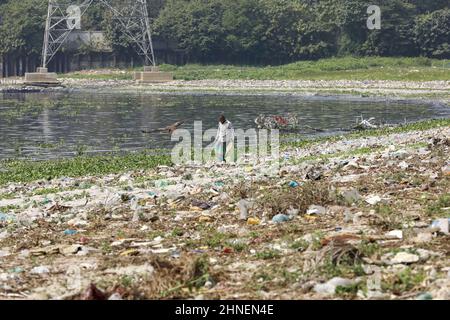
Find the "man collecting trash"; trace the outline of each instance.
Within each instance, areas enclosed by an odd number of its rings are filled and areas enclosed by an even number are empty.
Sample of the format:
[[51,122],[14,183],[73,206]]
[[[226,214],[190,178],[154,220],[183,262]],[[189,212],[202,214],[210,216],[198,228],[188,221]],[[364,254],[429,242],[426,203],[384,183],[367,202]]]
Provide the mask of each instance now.
[[224,115],[219,116],[219,126],[215,142],[216,146],[215,148],[217,157],[219,162],[227,162],[227,156],[228,154],[228,161],[233,160],[229,158],[234,154],[233,150],[234,146],[234,129],[232,123],[226,119]]

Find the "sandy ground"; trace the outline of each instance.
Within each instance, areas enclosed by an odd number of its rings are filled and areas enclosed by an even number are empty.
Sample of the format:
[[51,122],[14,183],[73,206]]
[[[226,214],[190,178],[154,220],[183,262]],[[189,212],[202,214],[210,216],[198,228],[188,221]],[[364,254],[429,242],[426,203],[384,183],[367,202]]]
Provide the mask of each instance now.
[[282,152],[280,170],[267,171],[267,163],[240,165],[185,165],[97,177],[69,178],[29,183],[12,183],[0,188],[0,298],[9,299],[237,299],[450,299],[450,271],[448,221],[450,214],[450,127],[438,129],[314,144],[304,148],[292,148]]

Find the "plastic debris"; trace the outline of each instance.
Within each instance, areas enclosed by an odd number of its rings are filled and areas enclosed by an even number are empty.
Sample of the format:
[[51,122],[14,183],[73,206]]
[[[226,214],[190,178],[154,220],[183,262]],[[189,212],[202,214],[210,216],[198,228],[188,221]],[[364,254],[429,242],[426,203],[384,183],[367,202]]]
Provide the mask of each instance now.
[[243,199],[244,200],[240,200],[238,204],[238,207],[240,211],[240,215],[239,219],[242,220],[247,220],[248,216],[248,213],[251,208],[253,204],[247,200]]
[[294,188],[295,188],[299,187],[299,183],[295,181],[290,181],[289,183],[289,187]]
[[159,180],[155,181],[155,187],[158,188],[165,188],[169,186],[169,182],[165,180]]
[[358,191],[355,189],[349,189],[351,190],[346,190],[342,192],[342,195],[346,202],[350,204],[355,203],[361,200],[362,198]]
[[444,234],[449,234],[449,228],[450,218],[446,218],[448,219],[440,219],[433,221],[432,225],[431,223],[431,228],[439,228],[439,231]]
[[45,274],[50,273],[50,271],[48,267],[44,266],[41,266],[33,268],[30,272],[32,274]]
[[118,301],[123,300],[122,296],[118,293],[115,293],[111,295],[108,299],[109,300],[114,301]]
[[193,200],[191,203],[192,206],[195,207],[200,208],[202,210],[207,210],[211,208],[211,204],[210,204],[206,202],[197,200]]
[[401,230],[395,230],[388,232],[386,235],[390,237],[393,237],[399,239],[403,239],[403,231]]
[[10,251],[8,250],[0,250],[0,258],[2,257],[6,257],[10,255]]
[[272,219],[272,222],[279,224],[280,223],[288,222],[290,219],[290,217],[286,215],[282,214],[277,214],[279,215],[275,215]]
[[371,205],[375,205],[379,203],[383,200],[380,196],[375,195],[373,196],[368,196],[370,197],[366,198],[366,202]]
[[418,295],[416,299],[417,300],[433,300],[433,296],[429,293],[423,293],[419,295]]
[[247,220],[247,224],[250,225],[258,225],[262,222],[257,218],[250,218]]
[[317,293],[327,295],[332,295],[336,293],[336,289],[339,287],[349,287],[355,285],[357,282],[354,280],[337,277],[336,277],[323,284],[316,284],[314,287],[314,291]]
[[79,232],[75,230],[71,230],[69,229],[64,231],[64,235],[71,236],[75,235]]
[[12,223],[16,221],[16,217],[12,215],[8,214],[0,213],[0,222],[7,223],[7,224]]
[[307,213],[309,215],[321,215],[326,214],[327,210],[325,207],[314,205],[313,205],[308,208]]
[[212,218],[208,216],[202,216],[200,217],[199,218],[199,222],[211,222],[212,220]]
[[399,252],[388,262],[391,264],[410,264],[418,262],[420,259],[420,257],[418,255],[406,252]]

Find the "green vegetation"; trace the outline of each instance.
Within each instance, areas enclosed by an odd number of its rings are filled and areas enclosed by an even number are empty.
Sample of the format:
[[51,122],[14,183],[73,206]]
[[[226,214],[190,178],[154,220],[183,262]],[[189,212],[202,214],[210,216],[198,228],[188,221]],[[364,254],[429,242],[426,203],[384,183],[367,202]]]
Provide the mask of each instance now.
[[75,177],[90,175],[98,176],[107,174],[124,172],[132,170],[153,168],[159,165],[171,165],[170,156],[162,155],[149,155],[142,152],[140,153],[132,153],[124,155],[108,155],[91,157],[85,156],[68,159],[41,161],[16,160],[2,161],[0,165],[4,170],[0,172],[0,185],[10,182],[28,182],[43,179],[51,179],[64,176]]
[[[441,59],[450,59],[450,12],[447,0],[424,1],[420,0],[373,0],[370,5],[380,5],[382,14],[382,30],[368,30],[366,22],[369,17],[367,13],[368,3],[358,0],[318,0],[314,1],[278,0],[148,0],[149,13],[153,22],[152,28],[155,39],[172,42],[185,52],[189,62],[261,65],[276,65],[301,60],[312,60],[353,54],[359,56],[422,56]],[[1,23],[0,28],[0,54],[38,58],[42,48],[47,2],[39,0],[0,0]],[[133,55],[133,43],[125,36],[120,24],[113,23],[111,13],[98,3],[94,3],[86,12],[82,19],[83,30],[103,30],[116,55]],[[285,70],[274,73],[277,79],[286,71],[289,77],[298,77],[295,72]],[[95,49],[84,45],[78,52],[84,54]],[[371,73],[375,78],[379,78],[383,71]],[[308,77],[317,78],[322,75],[312,72]],[[394,79],[397,74],[394,69],[389,75]],[[203,77],[202,72],[198,71],[194,77]],[[336,73],[335,78],[345,76]],[[357,71],[355,77],[362,77]]]
[[[243,80],[391,80],[416,81],[449,80],[450,60],[441,60],[425,58],[397,58],[375,57],[348,57],[322,59],[317,61],[303,61],[277,66],[265,66],[211,65],[189,64],[182,66],[176,66],[164,64],[160,66],[162,71],[173,72],[175,79],[184,80],[224,79]],[[61,75],[62,78],[67,78],[97,80],[131,80],[133,71],[140,69],[136,68],[125,73],[115,72],[96,73],[96,74],[77,72]]]
[[322,0],[312,1],[278,0],[168,0],[155,21],[153,30],[162,38],[172,40],[187,53],[191,61],[260,64],[268,63],[277,64],[299,60],[312,60],[334,56],[353,54],[361,56],[416,56],[421,55],[437,58],[450,58],[450,49],[448,41],[450,37],[450,13],[447,0],[424,1],[411,0],[374,1],[369,4],[380,6],[382,14],[382,30],[369,30],[366,23],[369,16],[367,13],[368,3],[357,0]]
[[[171,165],[171,160],[169,155],[159,155],[149,154],[145,152],[121,154],[113,154],[98,156],[90,156],[84,155],[69,159],[52,160],[42,161],[20,160],[10,160],[0,161],[0,185],[12,182],[29,182],[42,179],[52,179],[65,176],[70,177],[76,177],[92,175],[97,176],[114,173],[118,173],[136,170],[153,168],[162,165]],[[352,133],[346,135],[326,137],[315,139],[297,141],[285,143],[283,148],[296,147],[304,147],[321,142],[372,136],[378,136],[404,132],[450,126],[450,119],[440,119],[414,123],[387,129],[370,130]],[[355,150],[354,154],[363,154],[369,151],[365,148]],[[216,242],[220,245],[223,239],[214,239],[213,236],[212,243]],[[438,208],[444,208],[439,201]],[[430,210],[434,212],[436,210],[430,207]],[[442,203],[447,203],[445,198]]]
[[449,208],[450,206],[450,193],[446,193],[442,195],[437,199],[437,200],[428,205],[427,210],[428,213],[433,216],[442,217],[446,217],[450,214],[449,213],[448,209],[444,211],[444,208]]
[[383,291],[391,291],[395,294],[401,294],[406,291],[409,291],[416,287],[421,285],[425,278],[425,272],[420,270],[418,271],[414,271],[408,267],[402,271],[397,274],[395,274],[382,282],[382,287]]
[[442,80],[449,80],[450,60],[438,60],[423,58],[408,58],[356,57],[342,57],[336,58],[323,59],[316,61],[301,61],[289,64],[278,66],[254,67],[250,66],[200,65],[194,64],[183,66],[162,65],[161,70],[173,72],[176,79],[189,80],[217,79],[266,80],[383,80],[421,81]]
[[268,260],[276,259],[280,257],[280,255],[279,251],[271,249],[269,249],[259,252],[256,253],[256,257],[257,259]]

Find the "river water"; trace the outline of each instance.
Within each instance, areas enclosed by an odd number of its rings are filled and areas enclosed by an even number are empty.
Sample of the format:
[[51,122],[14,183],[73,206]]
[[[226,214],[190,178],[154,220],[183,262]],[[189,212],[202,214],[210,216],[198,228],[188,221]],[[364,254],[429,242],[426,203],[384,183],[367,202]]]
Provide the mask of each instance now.
[[[296,114],[304,124],[317,129],[325,129],[327,134],[340,133],[342,128],[348,128],[354,125],[357,117],[376,118],[376,122],[392,124],[435,118],[450,117],[450,108],[436,104],[419,104],[379,101],[352,101],[284,96],[203,95],[112,93],[74,92],[76,93],[47,93],[7,94],[0,95],[0,159],[11,158],[22,158],[45,159],[74,156],[83,153],[91,154],[114,151],[127,151],[147,149],[168,149],[175,144],[167,134],[156,133],[146,134],[140,131],[161,128],[180,120],[186,121],[182,128],[193,131],[194,121],[202,121],[204,130],[217,127],[217,118],[222,112],[232,121],[235,127],[246,130],[255,127],[254,120],[259,114],[276,115]],[[301,136],[308,137],[320,134],[306,129],[300,132]]]

